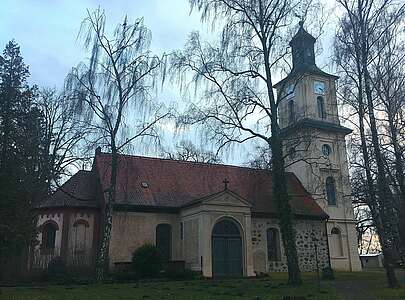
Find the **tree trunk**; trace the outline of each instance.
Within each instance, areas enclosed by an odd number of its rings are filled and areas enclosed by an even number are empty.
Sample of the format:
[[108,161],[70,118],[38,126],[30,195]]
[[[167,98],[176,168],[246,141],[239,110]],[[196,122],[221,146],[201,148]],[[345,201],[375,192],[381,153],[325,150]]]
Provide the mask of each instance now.
[[110,184],[108,192],[108,198],[104,208],[104,218],[101,243],[100,242],[99,249],[98,258],[96,268],[96,277],[97,281],[103,281],[108,270],[109,262],[108,258],[111,233],[112,226],[113,206],[115,201],[116,183],[117,179],[118,159],[118,154],[113,142],[111,157],[111,169]]
[[267,91],[271,110],[271,137],[269,145],[272,151],[272,170],[273,192],[277,205],[279,213],[279,221],[282,240],[286,254],[289,280],[288,278],[288,283],[294,285],[299,285],[302,283],[300,270],[298,261],[295,236],[295,231],[293,221],[293,215],[289,201],[289,197],[287,187],[287,181],[282,146],[282,142],[280,136],[280,130],[278,122],[278,113],[273,90],[270,64],[267,58],[269,57],[269,50],[267,47],[267,39],[263,38],[260,43],[262,43],[265,66]]
[[278,122],[278,113],[274,95],[271,77],[271,70],[269,62],[267,58],[269,55],[269,51],[266,45],[266,39],[262,40],[263,52],[265,59],[266,82],[271,111],[271,134],[270,145],[272,152],[272,170],[273,192],[278,208],[280,221],[279,220],[281,235],[287,259],[288,275],[289,276],[288,283],[294,285],[299,285],[302,283],[300,270],[299,266],[296,246],[295,231],[293,221],[293,215],[289,201],[289,197],[287,187],[288,184],[286,174],[282,146],[282,142],[280,136],[280,130]]
[[370,76],[368,71],[364,45],[363,46],[362,65],[364,73],[364,78],[365,92],[367,101],[367,105],[372,141],[372,145],[376,161],[377,171],[377,180],[378,196],[380,204],[380,213],[382,216],[382,220],[384,228],[384,235],[382,239],[382,245],[385,250],[384,256],[386,272],[389,286],[391,287],[398,287],[399,285],[394,272],[393,251],[396,247],[395,238],[396,240],[396,226],[391,223],[395,220],[392,194],[385,176],[384,164],[378,138],[378,134],[374,112]]
[[272,161],[272,170],[273,194],[276,200],[279,213],[281,235],[287,259],[288,273],[289,278],[288,280],[289,284],[296,285],[301,284],[301,276],[298,261],[295,239],[295,231],[293,223],[293,215],[291,209],[287,187],[287,179],[284,164],[284,159],[282,153],[282,143],[278,133],[273,132],[271,137]]
[[[366,112],[365,111],[365,105],[363,99],[363,78],[362,65],[360,61],[361,56],[358,44],[355,48],[357,59],[356,64],[356,68],[358,80],[358,106],[359,128],[361,142],[361,146],[366,176],[368,203],[372,216],[379,238],[382,252],[387,261],[391,261],[391,250],[388,244],[387,245],[386,227],[391,220],[387,220],[383,208],[378,203],[378,202],[371,171],[371,165],[367,141],[365,133],[364,121]],[[396,281],[395,274],[392,266],[389,262],[384,264],[388,282],[390,286],[394,286]]]
[[[388,119],[388,125],[391,136],[391,139],[394,151],[395,159],[395,176],[398,183],[400,192],[399,203],[399,233],[401,253],[402,261],[405,257],[405,188],[404,165],[402,155],[398,141],[398,131],[397,133],[394,117],[395,112],[392,112],[391,107],[387,107]],[[389,94],[386,101],[390,101],[389,98]]]

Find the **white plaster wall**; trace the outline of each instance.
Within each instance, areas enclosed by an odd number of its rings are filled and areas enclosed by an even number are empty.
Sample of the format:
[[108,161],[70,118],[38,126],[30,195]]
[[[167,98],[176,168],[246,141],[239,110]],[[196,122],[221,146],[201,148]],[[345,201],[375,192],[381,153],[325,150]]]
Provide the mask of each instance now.
[[[359,270],[360,261],[357,252],[357,241],[354,237],[356,233],[353,224],[354,215],[350,197],[351,193],[345,138],[344,133],[327,132],[316,129],[300,129],[284,139],[284,152],[288,153],[289,148],[294,146],[298,150],[293,158],[287,157],[287,171],[293,172],[300,180],[304,186],[313,196],[330,217],[330,222],[342,222],[347,236],[343,242],[348,254],[345,258],[334,259],[333,265],[343,270]],[[324,97],[327,116],[325,121],[339,124],[336,94],[336,88],[334,79],[321,76],[308,75],[300,79],[296,87],[295,94],[293,98],[296,104],[296,112],[297,120],[304,118],[310,118],[314,120],[321,120],[318,116],[316,99],[318,95],[313,92],[314,81],[325,81],[326,91]],[[333,176],[335,180],[337,201],[336,205],[328,205],[326,197],[325,183],[327,176]],[[282,128],[288,126],[287,100],[282,100],[280,107],[280,122]],[[327,158],[322,155],[322,144],[328,144],[332,149],[332,154]]]
[[201,264],[200,259],[201,253],[200,244],[201,246],[200,237],[202,236],[201,231],[204,227],[201,223],[202,217],[199,215],[195,216],[192,216],[188,218],[183,218],[182,220],[184,228],[183,234],[183,240],[181,240],[181,252],[184,253],[183,258],[186,264],[186,268],[197,271],[201,271]]
[[[341,234],[343,249],[343,256],[339,256],[333,255],[333,251],[331,248],[331,264],[333,269],[347,271],[361,271],[361,264],[359,256],[357,247],[353,247],[357,244],[357,239],[355,231],[355,223],[353,222],[351,223],[331,220],[331,221],[327,223],[328,231],[328,237],[331,238],[331,232],[332,228],[336,227],[340,230]],[[333,247],[332,243],[330,243],[329,247]]]
[[83,253],[80,253],[80,255],[86,256],[86,260],[82,259],[87,263],[91,263],[91,256],[95,253],[93,247],[94,230],[95,220],[95,215],[92,213],[79,212],[75,212],[70,214],[69,224],[68,241],[68,250],[67,248],[68,261],[74,257],[78,258],[77,257],[78,254],[76,250],[76,229],[74,226],[75,222],[82,220],[88,222],[89,227],[86,228],[86,235],[85,248]]
[[184,259],[179,255],[181,254],[180,245],[180,221],[178,215],[174,214],[152,213],[124,212],[115,212],[113,216],[113,220],[109,253],[110,263],[110,267],[114,268],[114,262],[130,262],[132,258],[132,253],[139,247],[147,243],[155,244],[156,232],[156,226],[161,223],[170,224],[172,229],[172,260],[179,260]]
[[[309,136],[313,139],[309,146],[305,146],[306,151],[299,152],[294,159],[288,159],[286,163],[290,163],[295,160],[299,162],[290,165],[287,170],[293,172],[300,180],[303,185],[313,196],[321,207],[330,217],[330,222],[340,222],[347,232],[347,238],[343,239],[344,248],[351,254],[338,259],[334,259],[332,265],[342,270],[359,270],[360,262],[358,254],[355,227],[353,226],[354,220],[354,215],[351,200],[351,191],[344,135],[340,134],[327,133],[317,130],[306,130],[301,133],[302,135]],[[332,176],[335,178],[336,190],[336,205],[328,205],[325,188],[325,184],[327,176]],[[322,154],[322,144],[329,144],[332,148],[332,153],[328,159],[324,158]]]
[[[323,120],[338,124],[338,114],[336,98],[336,90],[334,78],[312,75],[305,75],[298,80],[287,82],[284,87],[286,88],[291,84],[295,85],[295,91],[294,96],[290,96],[289,98],[285,97],[285,93],[282,89],[283,87],[279,87],[278,93],[280,93],[282,99],[279,105],[279,110],[280,127],[284,128],[290,125],[288,111],[288,103],[290,100],[294,100],[295,116],[295,120],[298,121],[306,118],[310,118],[316,120]],[[326,115],[327,115],[326,119],[322,119],[318,117],[317,102],[317,97],[321,95],[324,99]],[[314,94],[314,81],[320,81],[325,83],[326,90],[324,95]]]
[[251,242],[251,220],[250,213],[236,212],[214,211],[210,211],[205,213],[204,212],[206,222],[205,223],[205,227],[203,238],[205,246],[203,252],[203,260],[204,262],[203,275],[207,277],[212,277],[212,232],[213,228],[217,222],[225,218],[231,219],[237,223],[241,233],[242,241],[243,276],[254,276],[253,267],[253,262]]
[[[212,232],[213,228],[217,222],[225,218],[231,219],[238,224],[241,234],[242,239],[243,271],[244,276],[254,276],[253,267],[253,263],[251,243],[251,215],[250,208],[244,204],[219,205],[214,203],[208,204],[203,204],[185,209],[182,210],[181,214],[181,218],[183,221],[192,220],[198,220],[198,256],[199,260],[197,264],[192,264],[192,270],[201,270],[204,277],[212,277]],[[225,199],[220,198],[215,200],[219,203]],[[183,251],[187,251],[186,247]],[[188,253],[184,255],[187,257]]]

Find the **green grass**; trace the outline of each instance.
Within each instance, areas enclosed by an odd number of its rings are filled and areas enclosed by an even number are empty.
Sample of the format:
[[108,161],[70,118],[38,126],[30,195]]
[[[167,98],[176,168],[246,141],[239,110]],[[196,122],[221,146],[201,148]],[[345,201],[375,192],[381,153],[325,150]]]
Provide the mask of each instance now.
[[[337,284],[354,283],[359,282],[360,288],[366,288],[378,299],[405,299],[405,289],[390,290],[385,287],[384,274],[380,272],[375,273],[337,273],[337,281],[322,281],[320,290],[313,274],[303,274],[304,284],[298,287],[292,287],[285,285],[287,275],[278,273],[265,278],[253,279],[205,280],[183,281],[147,281],[135,283],[115,284],[94,284],[79,286],[14,287],[1,288],[0,300],[17,300],[49,300],[53,299],[70,300],[139,299],[157,299],[161,300],[168,299],[189,299],[193,300],[208,299],[255,299],[259,300],[270,299],[282,299],[286,296],[302,296],[308,299],[349,299]],[[350,299],[361,300],[357,297]]]
[[344,283],[351,282],[355,282],[359,286],[362,293],[369,295],[377,299],[386,299],[393,300],[400,299],[405,300],[405,270],[396,270],[396,275],[401,287],[394,289],[388,288],[387,280],[384,271],[371,271],[358,273],[342,272],[337,273],[337,283],[341,282]]

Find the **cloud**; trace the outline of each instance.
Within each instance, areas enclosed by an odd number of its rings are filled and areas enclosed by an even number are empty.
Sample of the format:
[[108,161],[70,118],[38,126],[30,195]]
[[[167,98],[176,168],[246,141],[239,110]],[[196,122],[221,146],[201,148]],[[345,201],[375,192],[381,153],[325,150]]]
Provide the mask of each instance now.
[[193,30],[197,30],[202,28],[197,14],[189,14],[190,9],[187,0],[176,0],[164,1],[160,0],[136,1],[119,0],[111,1],[78,0],[64,1],[42,0],[3,0],[0,12],[0,45],[3,49],[9,40],[14,39],[19,43],[25,62],[30,65],[31,75],[30,81],[41,86],[54,86],[61,87],[67,72],[85,58],[85,52],[80,44],[76,39],[81,22],[86,15],[86,9],[94,10],[99,6],[105,10],[109,27],[113,29],[126,14],[132,21],[139,17],[144,17],[145,23],[152,31],[152,50],[158,53],[167,52],[182,47],[189,32]]

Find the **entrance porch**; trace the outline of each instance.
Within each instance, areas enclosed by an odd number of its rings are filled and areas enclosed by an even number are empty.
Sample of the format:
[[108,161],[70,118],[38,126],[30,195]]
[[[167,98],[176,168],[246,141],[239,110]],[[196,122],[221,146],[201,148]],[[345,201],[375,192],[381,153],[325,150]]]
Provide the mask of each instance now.
[[192,269],[202,271],[202,275],[206,277],[236,276],[254,276],[251,243],[251,205],[236,194],[226,189],[225,191],[212,195],[183,208],[181,212],[181,221],[184,225],[184,251],[186,264]]

